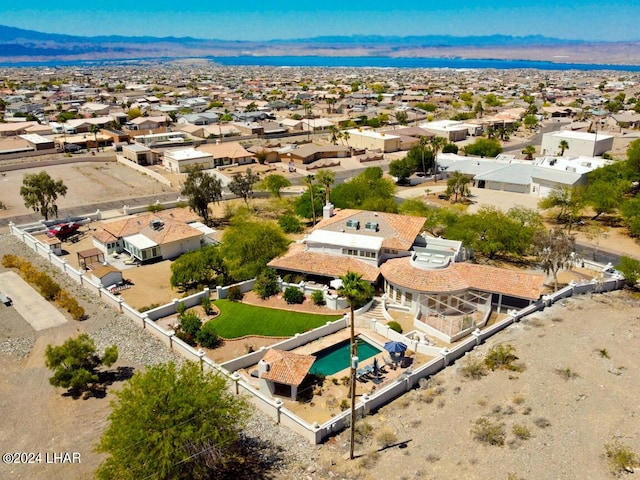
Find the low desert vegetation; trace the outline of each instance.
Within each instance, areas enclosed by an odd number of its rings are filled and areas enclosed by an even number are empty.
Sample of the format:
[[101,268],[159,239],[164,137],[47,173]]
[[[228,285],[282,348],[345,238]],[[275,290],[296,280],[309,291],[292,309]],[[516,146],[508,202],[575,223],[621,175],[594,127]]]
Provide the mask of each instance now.
[[515,354],[515,347],[510,344],[501,344],[495,346],[490,349],[484,361],[485,365],[491,370],[500,370],[500,369],[520,372],[524,369],[518,365],[513,364],[518,358]]
[[528,427],[522,424],[514,424],[512,427],[512,432],[517,439],[522,440],[526,440],[530,438],[531,437],[531,433]]
[[460,370],[461,373],[464,377],[469,378],[476,380],[480,379],[486,375],[487,375],[487,368],[484,360],[474,356],[468,356],[464,362]]
[[375,434],[375,439],[378,445],[383,448],[391,446],[397,442],[397,435],[391,428],[387,427],[383,427]]
[[633,473],[636,467],[640,466],[640,458],[629,446],[622,443],[618,440],[614,440],[613,442],[605,444],[605,453],[612,473],[617,476],[627,473]]
[[579,375],[574,371],[570,368],[566,367],[567,368],[557,368],[555,369],[555,373],[566,380],[576,379]]
[[499,423],[493,422],[487,418],[482,417],[475,420],[471,429],[471,433],[474,439],[480,442],[488,445],[501,446],[505,444],[506,432],[504,426]]

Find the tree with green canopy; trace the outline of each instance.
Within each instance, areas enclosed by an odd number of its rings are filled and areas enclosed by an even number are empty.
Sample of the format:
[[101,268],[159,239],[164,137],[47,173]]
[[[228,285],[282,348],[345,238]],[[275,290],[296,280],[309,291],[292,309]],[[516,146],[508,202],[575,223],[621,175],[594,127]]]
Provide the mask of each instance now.
[[[384,177],[382,169],[378,167],[368,167],[365,171],[360,174],[349,181],[336,186],[332,191],[332,200],[334,205],[339,208],[369,209],[383,211],[397,211],[397,205],[395,205],[394,198],[396,187],[392,180]],[[383,210],[377,207],[385,207]]]
[[569,149],[569,144],[567,140],[560,140],[559,144],[560,152],[560,156],[563,156],[565,151]]
[[469,185],[471,181],[468,176],[458,171],[454,171],[451,176],[447,181],[447,188],[445,192],[448,196],[454,195],[454,203],[458,203],[458,198],[462,199],[468,197],[470,194],[470,190]]
[[246,401],[228,391],[226,381],[220,374],[201,370],[200,366],[192,362],[187,362],[179,368],[173,363],[147,366],[144,372],[136,373],[122,390],[116,393],[117,399],[109,416],[109,423],[95,450],[108,456],[95,473],[98,479],[136,480],[146,478],[203,480],[213,478],[226,478],[230,470],[237,470],[244,460],[242,453],[241,432],[250,411]]
[[222,184],[220,179],[207,173],[201,167],[197,167],[190,170],[180,192],[181,195],[187,196],[190,209],[198,214],[203,220],[205,224],[209,224],[210,220],[210,216],[209,203],[221,201],[222,196]]
[[466,155],[485,157],[495,157],[503,151],[503,149],[499,141],[494,139],[478,138],[472,143],[466,146],[464,150],[465,150]]
[[183,290],[187,290],[194,287],[207,286],[211,286],[225,283],[227,278],[227,271],[221,251],[220,245],[206,245],[195,251],[184,253],[171,263],[171,272],[170,283],[173,288],[178,287]]
[[266,267],[267,263],[287,250],[289,241],[278,225],[270,222],[250,219],[245,217],[233,218],[230,226],[224,230],[222,242],[222,253],[229,276],[238,282],[254,278]]
[[280,193],[282,189],[291,185],[291,182],[284,176],[280,174],[268,174],[263,180],[259,182],[258,187],[269,192],[273,197],[282,198]]
[[253,187],[259,180],[258,174],[253,173],[252,168],[247,168],[244,175],[238,172],[232,175],[232,180],[229,182],[228,187],[232,193],[241,198],[247,205],[249,200],[253,195]]
[[55,373],[49,380],[51,385],[68,389],[75,395],[94,387],[99,383],[100,379],[97,369],[103,365],[109,367],[118,360],[118,348],[114,345],[106,348],[102,357],[97,354],[94,340],[86,334],[81,334],[77,337],[69,339],[59,346],[47,345],[45,352],[45,365]]
[[65,197],[67,192],[67,187],[62,180],[54,180],[45,170],[35,174],[24,174],[23,183],[20,189],[20,194],[23,198],[25,207],[30,208],[39,213],[47,220],[51,217],[57,217],[58,209],[56,202],[59,196]]

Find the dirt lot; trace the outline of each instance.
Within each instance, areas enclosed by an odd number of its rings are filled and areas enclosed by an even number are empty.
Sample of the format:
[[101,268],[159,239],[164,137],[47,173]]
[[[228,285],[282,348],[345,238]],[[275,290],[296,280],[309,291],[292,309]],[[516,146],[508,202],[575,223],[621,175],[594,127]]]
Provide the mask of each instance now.
[[[522,372],[494,371],[479,380],[466,379],[460,372],[464,359],[437,375],[420,389],[412,391],[360,422],[367,425],[359,427],[364,439],[356,448],[357,458],[354,462],[343,459],[348,450],[348,438],[345,432],[320,448],[313,478],[404,479],[516,479],[539,480],[612,478],[604,453],[604,445],[616,439],[640,453],[640,413],[636,393],[640,387],[640,362],[636,353],[640,347],[640,303],[620,291],[609,294],[570,299],[507,329],[471,354],[482,359],[490,347],[500,343],[513,344]],[[505,445],[489,446],[475,440],[470,432],[475,421],[482,417],[505,428]],[[518,433],[529,432],[530,439],[518,438],[513,432],[514,425],[522,426]],[[285,478],[301,478],[304,465]],[[390,442],[393,446],[381,448],[382,440]]]
[[23,178],[25,174],[31,174],[46,170],[53,179],[62,180],[68,189],[67,196],[58,198],[57,205],[61,209],[113,200],[130,198],[172,191],[169,187],[162,184],[150,177],[125,166],[114,162],[104,162],[102,163],[83,163],[47,166],[46,168],[34,168],[4,172],[0,178],[0,200],[9,207],[5,210],[0,210],[0,218],[10,216],[34,213],[25,207],[19,193]]

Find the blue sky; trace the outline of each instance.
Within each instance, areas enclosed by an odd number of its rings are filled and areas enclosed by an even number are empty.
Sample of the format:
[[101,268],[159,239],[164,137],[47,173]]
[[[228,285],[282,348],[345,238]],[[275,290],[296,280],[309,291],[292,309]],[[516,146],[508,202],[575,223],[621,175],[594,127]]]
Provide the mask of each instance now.
[[416,2],[405,2],[406,8],[400,10],[396,2],[369,1],[299,0],[294,2],[279,0],[246,0],[242,1],[202,0],[182,3],[176,0],[146,0],[103,2],[81,2],[77,0],[33,0],[25,1],[3,0],[11,5],[2,7],[0,24],[46,32],[80,35],[189,36],[200,38],[236,40],[257,40],[305,38],[323,35],[341,35],[370,34],[399,36],[441,34],[460,36],[501,34],[520,35],[538,34],[555,38],[613,41],[624,40],[640,40],[640,0],[612,1],[576,0],[504,0],[492,1],[466,0],[459,2],[425,0]]

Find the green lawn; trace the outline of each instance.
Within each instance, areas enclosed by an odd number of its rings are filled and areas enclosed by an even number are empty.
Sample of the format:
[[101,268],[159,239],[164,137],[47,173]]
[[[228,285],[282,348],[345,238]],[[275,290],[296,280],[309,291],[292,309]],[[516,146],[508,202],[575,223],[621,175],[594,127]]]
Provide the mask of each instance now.
[[221,299],[214,302],[221,312],[219,316],[211,320],[215,327],[217,334],[225,338],[235,338],[247,335],[257,335],[281,337],[287,337],[310,330],[342,317],[341,315],[321,315],[266,308]]

